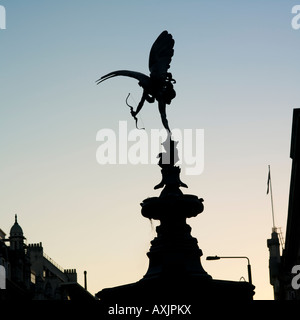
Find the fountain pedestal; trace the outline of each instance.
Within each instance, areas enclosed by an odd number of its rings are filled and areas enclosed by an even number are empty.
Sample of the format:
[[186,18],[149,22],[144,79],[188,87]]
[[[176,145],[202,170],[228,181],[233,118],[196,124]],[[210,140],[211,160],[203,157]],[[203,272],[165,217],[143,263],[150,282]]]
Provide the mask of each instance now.
[[140,303],[145,304],[153,304],[166,303],[170,304],[199,303],[203,301],[226,300],[243,301],[252,300],[254,293],[254,286],[246,282],[215,280],[202,268],[201,261],[202,251],[198,246],[197,239],[191,236],[191,227],[186,223],[186,219],[195,217],[204,211],[203,199],[193,195],[181,193],[180,187],[187,187],[180,179],[180,168],[173,165],[177,162],[176,143],[173,149],[174,141],[171,140],[171,148],[167,149],[167,153],[172,150],[170,158],[171,162],[164,164],[162,160],[165,154],[160,154],[159,164],[162,169],[162,180],[154,189],[163,188],[159,197],[146,198],[141,204],[143,217],[160,221],[160,225],[156,227],[157,235],[151,242],[151,246],[147,255],[149,259],[148,270],[142,279],[137,282],[113,288],[104,289],[95,295],[105,304],[110,305],[116,303],[136,305]]

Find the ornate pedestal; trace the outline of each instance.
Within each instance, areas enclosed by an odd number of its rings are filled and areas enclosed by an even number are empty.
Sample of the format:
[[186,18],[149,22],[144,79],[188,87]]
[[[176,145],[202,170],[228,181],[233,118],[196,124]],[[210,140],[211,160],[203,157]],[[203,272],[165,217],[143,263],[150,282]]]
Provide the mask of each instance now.
[[193,195],[183,194],[179,187],[188,187],[179,179],[180,168],[173,166],[176,158],[176,153],[171,155],[172,162],[168,164],[162,163],[163,154],[160,154],[160,165],[162,169],[162,180],[154,189],[165,187],[159,197],[146,198],[141,204],[143,217],[160,221],[160,225],[156,228],[157,237],[151,241],[151,246],[147,255],[149,259],[149,267],[143,278],[139,282],[113,288],[105,289],[96,294],[104,304],[110,305],[116,303],[137,305],[137,303],[148,304],[157,304],[161,303],[178,304],[217,300],[221,302],[225,300],[243,301],[252,300],[254,286],[246,282],[240,282],[215,280],[203,269],[200,259],[202,252],[197,243],[197,239],[191,236],[191,228],[186,222],[187,218],[195,217],[204,210],[203,199]]
[[197,239],[190,236],[191,228],[186,222],[186,218],[195,216],[203,211],[203,199],[198,199],[198,197],[191,195],[174,195],[156,198],[149,198],[143,201],[142,206],[142,215],[147,218],[160,220],[161,224],[156,229],[157,233],[157,237],[152,241],[150,251],[146,254],[149,258],[149,268],[143,279],[150,279],[167,276],[185,275],[194,276],[205,278],[211,278],[204,270],[201,264],[200,259],[202,252],[197,243]]

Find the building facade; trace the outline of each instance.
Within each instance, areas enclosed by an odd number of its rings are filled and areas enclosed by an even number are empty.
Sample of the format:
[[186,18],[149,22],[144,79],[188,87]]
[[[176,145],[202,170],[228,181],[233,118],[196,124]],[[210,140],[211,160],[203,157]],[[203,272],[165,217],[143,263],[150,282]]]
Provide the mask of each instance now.
[[10,231],[8,239],[5,234],[0,228],[0,265],[5,274],[5,280],[4,284],[5,288],[1,288],[0,293],[0,300],[94,300],[95,298],[84,288],[77,282],[77,274],[75,269],[64,269],[57,264],[49,257],[44,252],[42,243],[30,244],[27,245],[22,229],[17,220],[17,216],[15,216],[15,222]]
[[300,280],[296,281],[299,276],[293,272],[294,268],[300,269],[300,186],[300,109],[294,109],[293,116],[293,120],[291,140],[291,147],[290,156],[292,160],[292,166],[290,184],[289,202],[287,222],[285,242],[285,246],[280,256],[279,234],[274,227],[271,238],[266,241],[270,252],[269,264],[270,278],[270,282],[274,289],[274,300],[300,300]]

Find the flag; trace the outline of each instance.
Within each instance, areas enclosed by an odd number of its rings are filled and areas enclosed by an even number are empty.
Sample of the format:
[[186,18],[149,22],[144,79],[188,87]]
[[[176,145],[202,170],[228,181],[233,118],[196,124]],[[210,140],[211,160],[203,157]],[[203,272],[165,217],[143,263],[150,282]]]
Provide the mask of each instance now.
[[269,193],[270,181],[271,180],[270,173],[270,165],[269,168],[268,176],[267,185],[267,195]]

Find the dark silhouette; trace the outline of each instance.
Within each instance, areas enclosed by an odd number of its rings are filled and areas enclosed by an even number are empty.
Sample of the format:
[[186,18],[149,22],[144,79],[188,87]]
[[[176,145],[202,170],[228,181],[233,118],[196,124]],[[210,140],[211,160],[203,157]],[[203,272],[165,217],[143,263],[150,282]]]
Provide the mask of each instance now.
[[300,191],[300,173],[299,169],[300,159],[300,108],[298,108],[293,110],[293,117],[291,134],[290,157],[292,159],[292,163],[290,179],[289,202],[287,219],[285,237],[285,241],[282,237],[281,230],[277,228],[273,224],[271,239],[267,239],[267,245],[269,249],[269,263],[270,283],[274,289],[274,300],[300,300],[299,279],[300,245],[300,239],[299,235],[300,231],[300,199],[299,195]]
[[183,187],[187,188],[188,186],[180,180],[180,171],[181,171],[179,167],[174,165],[179,161],[177,146],[178,141],[172,140],[170,133],[165,141],[162,144],[166,152],[161,152],[158,156],[159,160],[158,165],[161,167],[162,179],[160,183],[153,188],[157,189],[165,187],[160,196],[171,194],[176,194],[181,195],[182,193],[178,187]]
[[174,44],[175,42],[171,35],[167,31],[163,31],[156,40],[152,46],[149,58],[149,63],[150,77],[142,73],[133,71],[123,70],[116,71],[106,74],[96,81],[97,85],[103,81],[116,76],[125,76],[137,79],[139,81],[139,85],[144,89],[143,94],[135,112],[132,108],[131,113],[137,122],[136,116],[139,113],[143,106],[145,101],[152,103],[157,99],[159,110],[164,128],[171,133],[166,115],[166,105],[171,103],[172,99],[177,95],[172,84],[177,82],[172,78],[172,73],[167,72],[170,67],[171,60],[174,53]]
[[184,194],[179,188],[188,186],[180,180],[180,167],[176,165],[179,160],[177,146],[178,142],[173,140],[166,116],[166,105],[170,104],[175,95],[172,76],[168,71],[173,54],[174,40],[168,32],[164,30],[153,44],[150,54],[149,63],[150,77],[138,72],[123,70],[112,72],[100,78],[97,83],[119,75],[131,77],[137,79],[144,90],[142,98],[137,107],[136,111],[126,102],[131,109],[131,113],[135,118],[146,100],[151,103],[157,100],[162,122],[168,133],[167,139],[162,144],[164,151],[158,154],[158,164],[161,169],[162,178],[160,183],[156,185],[154,189],[164,188],[158,197],[148,197],[140,203],[143,217],[153,220],[160,220],[160,225],[156,227],[157,236],[151,242],[151,246],[148,252],[149,264],[146,274],[137,282],[101,290],[96,295],[105,307],[118,303],[132,305],[139,303],[162,304],[182,304],[187,302],[197,304],[202,301],[220,301],[224,300],[245,301],[253,299],[254,287],[251,283],[220,280],[214,280],[204,269],[201,263],[202,250],[198,247],[198,240],[191,235],[191,228],[185,220],[197,216],[204,211],[204,200],[192,194]]

